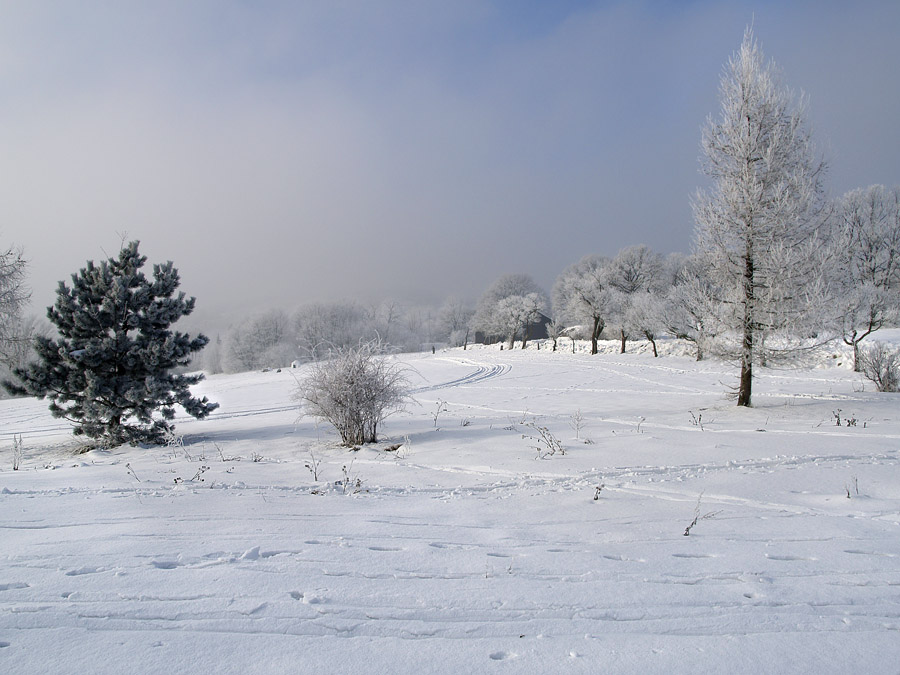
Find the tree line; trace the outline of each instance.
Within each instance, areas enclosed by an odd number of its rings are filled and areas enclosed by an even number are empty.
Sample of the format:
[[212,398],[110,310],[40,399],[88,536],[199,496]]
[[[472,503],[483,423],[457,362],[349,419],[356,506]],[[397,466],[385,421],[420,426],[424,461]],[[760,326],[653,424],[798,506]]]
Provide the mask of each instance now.
[[[526,346],[530,328],[542,314],[550,319],[547,330],[552,339],[564,334],[590,339],[593,354],[602,334],[614,333],[624,353],[628,338],[647,338],[656,354],[656,337],[667,334],[694,343],[698,360],[710,353],[739,361],[740,375],[736,393],[738,405],[751,405],[753,367],[785,359],[837,337],[853,348],[854,370],[861,369],[860,343],[875,331],[898,320],[900,304],[900,188],[877,185],[856,189],[837,199],[828,199],[824,187],[827,165],[815,146],[806,121],[807,102],[785,86],[775,65],[765,59],[749,28],[738,51],[728,60],[719,84],[720,113],[708,119],[702,131],[702,169],[710,184],[692,200],[696,227],[692,254],[663,256],[643,245],[628,247],[610,259],[593,253],[570,265],[558,278],[549,297],[528,275],[506,275],[489,287],[473,308],[453,298],[419,327],[428,327],[417,339],[465,346],[474,332]],[[303,327],[307,351],[332,340],[339,321],[317,306],[314,318],[298,315],[295,325]],[[253,323],[231,335],[225,347],[255,333]]]

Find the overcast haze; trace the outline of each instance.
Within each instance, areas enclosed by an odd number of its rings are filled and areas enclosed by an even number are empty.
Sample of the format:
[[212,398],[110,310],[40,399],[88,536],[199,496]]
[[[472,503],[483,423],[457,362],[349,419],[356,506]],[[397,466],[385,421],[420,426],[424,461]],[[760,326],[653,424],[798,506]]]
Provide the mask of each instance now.
[[587,253],[615,254],[622,247],[643,242],[663,253],[689,250],[693,228],[689,199],[703,180],[698,171],[700,130],[708,114],[718,114],[717,87],[722,68],[751,21],[765,55],[781,67],[787,84],[808,94],[812,131],[830,165],[828,188],[834,194],[873,183],[900,184],[900,39],[900,2],[492,2],[475,0],[386,2],[79,2],[3,2],[0,6],[0,192],[2,207],[1,242],[25,247],[36,312],[53,302],[55,285],[90,260],[116,253],[122,233],[139,240],[151,263],[172,258],[182,273],[182,289],[198,298],[198,311],[223,315],[344,298],[438,302],[449,294],[474,298],[500,274],[527,272],[547,288],[564,267]]

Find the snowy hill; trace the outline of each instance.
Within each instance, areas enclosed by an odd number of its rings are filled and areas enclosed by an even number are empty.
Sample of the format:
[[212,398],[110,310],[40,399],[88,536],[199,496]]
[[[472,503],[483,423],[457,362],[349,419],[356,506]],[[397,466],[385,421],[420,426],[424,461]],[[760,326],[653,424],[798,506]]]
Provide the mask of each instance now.
[[[737,373],[728,363],[691,360],[688,350],[671,341],[661,359],[642,353],[590,355],[492,347],[403,356],[416,397],[406,412],[387,419],[381,443],[354,451],[338,446],[332,429],[300,415],[291,397],[302,370],[211,377],[196,389],[222,405],[207,421],[180,420],[183,446],[73,454],[68,426],[51,418],[41,400],[0,400],[0,670],[9,673],[88,672],[254,673],[559,672],[693,673],[896,672],[900,657],[900,414],[898,394],[881,394],[847,367],[845,350],[806,370],[758,370],[752,409],[739,409],[723,395]],[[19,471],[13,471],[12,434],[23,434],[24,451]],[[552,454],[539,435],[540,426],[563,447]]]

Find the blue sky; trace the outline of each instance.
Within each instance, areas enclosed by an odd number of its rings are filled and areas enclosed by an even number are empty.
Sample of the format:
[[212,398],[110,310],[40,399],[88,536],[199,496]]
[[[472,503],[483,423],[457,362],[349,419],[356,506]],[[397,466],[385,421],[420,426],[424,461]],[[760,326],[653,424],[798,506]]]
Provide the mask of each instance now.
[[873,183],[900,184],[900,90],[895,83],[900,60],[900,2],[492,2],[485,0],[266,2],[215,0],[188,2],[79,2],[1,2],[0,14],[0,198],[4,206],[2,243],[23,245],[30,262],[36,312],[52,302],[56,281],[117,248],[122,234],[139,239],[150,261],[172,259],[182,272],[184,290],[198,297],[198,311],[220,316],[331,299],[437,301],[450,294],[474,298],[500,274],[527,272],[548,288],[563,268],[588,253],[614,254],[622,247],[643,242],[662,252],[690,250],[693,227],[689,198],[703,182],[698,161],[701,125],[717,108],[718,77],[751,21],[764,53],[778,64],[788,85],[809,95],[809,123],[830,167],[828,189],[835,194]]

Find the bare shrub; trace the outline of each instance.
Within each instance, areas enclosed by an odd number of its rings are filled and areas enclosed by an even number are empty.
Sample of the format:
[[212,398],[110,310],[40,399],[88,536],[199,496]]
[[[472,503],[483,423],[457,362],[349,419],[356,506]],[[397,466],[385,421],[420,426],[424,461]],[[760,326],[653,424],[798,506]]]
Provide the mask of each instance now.
[[403,407],[408,397],[409,386],[402,368],[385,356],[380,341],[361,343],[357,348],[342,348],[333,350],[328,359],[314,363],[309,374],[299,385],[297,396],[307,413],[327,421],[335,427],[345,445],[352,446],[377,442],[378,427],[387,416]]
[[536,450],[539,459],[545,459],[556,454],[565,455],[566,452],[560,440],[554,436],[550,430],[545,426],[539,425],[536,420],[526,421],[524,418],[520,424],[532,430],[535,433],[523,433],[522,438],[527,439],[533,443],[532,447]]
[[875,383],[879,392],[900,392],[900,350],[892,349],[882,342],[877,342],[861,352],[859,362],[860,370],[865,377]]

